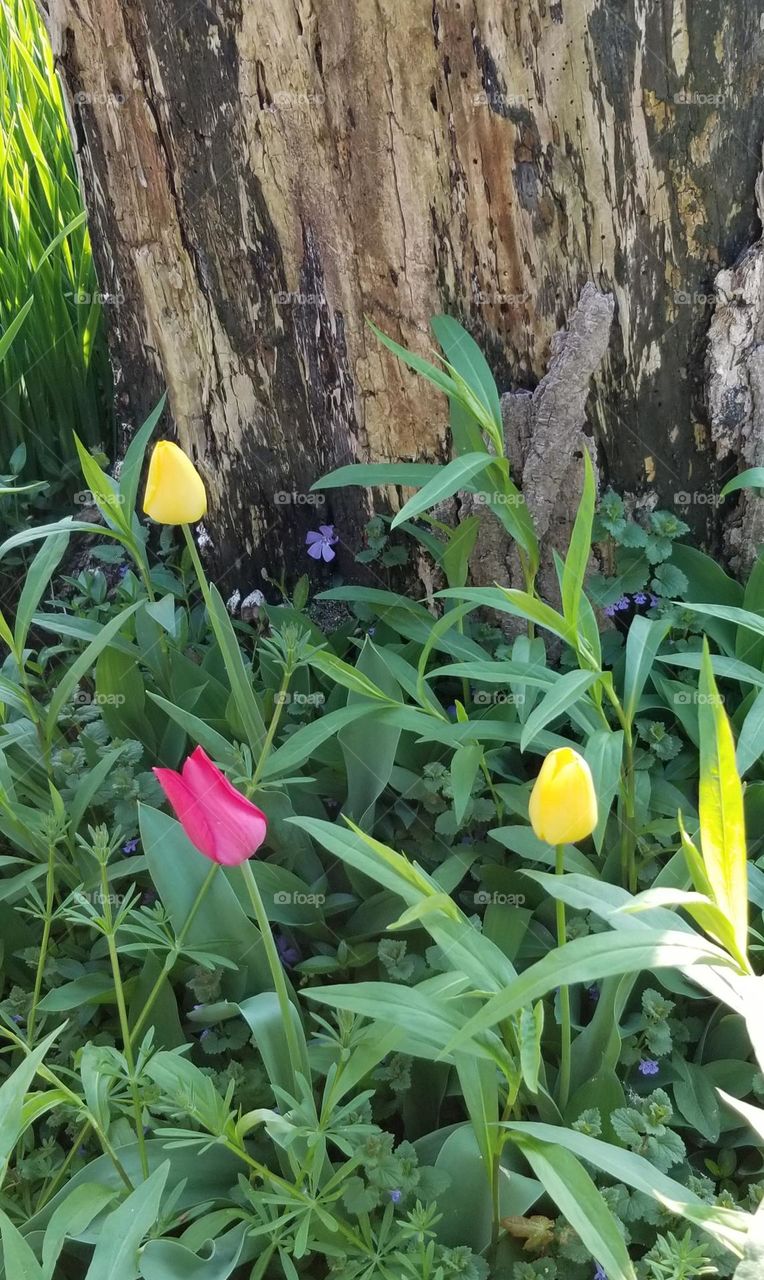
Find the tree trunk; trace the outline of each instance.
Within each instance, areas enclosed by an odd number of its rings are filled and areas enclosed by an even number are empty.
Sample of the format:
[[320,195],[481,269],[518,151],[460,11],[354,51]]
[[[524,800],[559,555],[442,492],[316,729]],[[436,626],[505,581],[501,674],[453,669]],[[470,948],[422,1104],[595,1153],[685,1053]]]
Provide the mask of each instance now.
[[[709,431],[703,388],[704,350],[716,275],[759,235],[754,194],[764,123],[761,83],[764,35],[758,4],[666,0],[209,0],[48,0],[50,28],[70,106],[103,291],[116,299],[107,309],[124,419],[139,422],[166,384],[178,439],[197,457],[209,482],[215,565],[232,589],[249,587],[255,567],[303,569],[305,530],[334,521],[341,538],[338,566],[349,577],[368,513],[367,496],[357,489],[310,507],[304,497],[316,476],[352,459],[442,458],[447,453],[446,404],[382,350],[363,323],[366,314],[400,341],[426,353],[428,316],[445,310],[462,320],[485,349],[502,391],[533,388],[548,368],[553,334],[569,320],[587,281],[616,300],[609,348],[588,400],[588,417],[608,479],[620,490],[653,489],[664,506],[679,492],[706,493],[722,479]],[[715,507],[691,501],[689,516],[711,538]],[[543,451],[550,449],[556,416],[546,405]]]

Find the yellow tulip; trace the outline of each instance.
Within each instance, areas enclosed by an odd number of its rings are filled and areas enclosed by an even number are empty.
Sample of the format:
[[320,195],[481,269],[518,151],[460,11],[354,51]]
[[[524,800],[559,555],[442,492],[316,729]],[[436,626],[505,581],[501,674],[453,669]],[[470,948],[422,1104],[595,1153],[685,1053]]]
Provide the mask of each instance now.
[[201,477],[188,456],[174,443],[160,440],[155,446],[151,456],[144,498],[144,512],[158,523],[169,525],[196,523],[205,515],[207,508],[206,491]]
[[589,836],[595,829],[598,819],[597,799],[589,766],[580,754],[571,748],[561,748],[553,751],[546,757],[531,794],[529,809],[530,823],[537,838],[553,846],[577,842]]

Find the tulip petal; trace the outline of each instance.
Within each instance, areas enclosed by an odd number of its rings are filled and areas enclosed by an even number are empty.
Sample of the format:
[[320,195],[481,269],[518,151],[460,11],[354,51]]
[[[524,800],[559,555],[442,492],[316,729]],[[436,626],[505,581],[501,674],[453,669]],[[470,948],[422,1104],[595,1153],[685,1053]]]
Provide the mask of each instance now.
[[203,806],[212,834],[215,851],[213,857],[222,865],[237,865],[254,854],[263,842],[267,831],[267,820],[263,812],[234,787],[199,745],[185,762],[183,768],[183,781]]
[[180,774],[173,770],[165,768],[153,768],[154,773],[177,816],[186,835],[199,851],[212,860],[217,861],[215,837],[204,810],[198,799]]
[[191,460],[177,445],[169,441],[158,441],[151,455],[144,497],[144,512],[158,523],[171,525],[197,522],[205,515],[207,508],[206,492],[202,479]]

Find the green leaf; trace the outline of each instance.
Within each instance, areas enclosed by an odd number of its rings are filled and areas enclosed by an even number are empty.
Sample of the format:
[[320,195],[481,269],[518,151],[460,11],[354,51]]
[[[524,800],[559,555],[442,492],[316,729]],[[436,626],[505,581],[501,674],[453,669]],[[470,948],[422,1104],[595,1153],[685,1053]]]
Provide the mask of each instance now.
[[509,1121],[504,1124],[512,1133],[548,1144],[564,1148],[575,1156],[605,1173],[617,1182],[621,1182],[680,1212],[680,1206],[702,1207],[702,1202],[698,1196],[654,1167],[652,1163],[641,1156],[601,1140],[580,1133],[575,1130],[543,1123]]
[[216,762],[229,768],[238,768],[240,763],[237,751],[229,741],[204,721],[186,710],[149,690],[147,696],[175,722],[185,730],[193,742],[202,746]]
[[245,664],[227,608],[217,588],[211,584],[208,595],[208,608],[210,621],[224,662],[240,719],[245,730],[250,748],[257,759],[262,751],[266,735],[266,730],[257,700],[252,687],[252,674]]
[[571,1152],[553,1142],[544,1142],[526,1132],[518,1134],[516,1126],[508,1126],[512,1131],[512,1139],[520,1148],[534,1172],[552,1200],[576,1232],[585,1246],[607,1274],[609,1280],[636,1280],[636,1274],[629,1258],[624,1238],[616,1219],[585,1168]]
[[320,651],[310,655],[308,660],[309,664],[329,677],[336,683],[356,694],[390,703],[399,700],[390,697],[362,672],[328,651]]
[[699,717],[700,735],[700,792],[699,811],[701,847],[705,868],[715,901],[732,925],[739,953],[745,956],[747,950],[748,906],[747,856],[742,785],[736,769],[734,739],[713,675],[707,643],[705,643],[700,682]]
[[10,349],[16,336],[22,327],[28,313],[34,302],[34,296],[31,296],[23,305],[21,309],[11,322],[4,330],[0,338],[0,362],[4,359],[7,353]]
[[541,1040],[544,1024],[544,1004],[540,1001],[533,1006],[522,1010],[519,1021],[519,1034],[520,1062],[523,1079],[528,1089],[534,1094],[538,1093],[539,1076],[542,1064]]
[[4,1179],[6,1168],[13,1150],[23,1131],[23,1115],[25,1099],[36,1073],[44,1058],[62,1028],[57,1028],[46,1037],[35,1050],[26,1056],[20,1064],[4,1081],[0,1089],[0,1183]]
[[55,1270],[62,1247],[67,1238],[76,1238],[86,1229],[96,1216],[112,1202],[115,1196],[113,1189],[94,1183],[84,1183],[72,1190],[53,1212],[43,1240],[42,1259],[45,1280],[55,1280]]
[[556,682],[530,714],[523,728],[521,739],[521,751],[525,750],[546,727],[550,722],[556,719],[582,698],[587,691],[599,679],[600,673],[583,671],[569,671],[559,677]]
[[324,742],[336,736],[339,730],[354,721],[368,715],[379,715],[379,701],[370,699],[360,703],[355,703],[325,714],[315,721],[295,731],[284,744],[271,754],[263,772],[263,780],[273,779],[281,775],[289,775],[302,765]]
[[572,533],[563,571],[561,589],[563,612],[566,622],[574,629],[578,623],[581,597],[590,555],[596,493],[593,467],[588,449],[584,447],[584,479],[582,495]]
[[45,1280],[43,1271],[28,1243],[4,1212],[0,1209],[0,1235],[2,1239],[4,1271],[5,1276],[14,1280]]
[[337,469],[312,484],[311,491],[332,488],[343,488],[347,486],[376,487],[395,485],[418,488],[428,483],[443,468],[438,464],[412,463],[384,463],[382,464],[354,464]]
[[486,417],[490,419],[498,432],[502,432],[502,419],[500,399],[494,378],[483,354],[476,342],[458,321],[446,315],[437,315],[431,319],[431,326],[449,364],[462,378],[484,409]]
[[486,1190],[490,1189],[492,1170],[499,1132],[499,1093],[497,1085],[497,1073],[493,1063],[459,1052],[455,1057],[455,1063],[464,1102],[483,1161],[483,1173],[482,1180]]
[[720,1111],[715,1090],[705,1074],[703,1067],[695,1063],[686,1061],[678,1053],[672,1059],[672,1065],[676,1075],[673,1088],[676,1104],[685,1120],[711,1143],[718,1142],[720,1130]]
[[129,522],[136,508],[139,483],[145,452],[152,434],[164,410],[166,399],[165,392],[145,422],[135,434],[126,452],[120,472],[119,483],[119,491],[123,500],[123,509]]
[[101,652],[108,646],[127,620],[142,606],[142,600],[130,605],[102,626],[96,636],[66,671],[60,679],[50,700],[45,725],[46,736],[50,742],[56,730],[63,706],[72,696],[80,681],[90,670]]
[[[446,1047],[463,1024],[463,1018],[455,1004],[453,998],[464,984],[463,979],[460,985],[453,975],[443,975],[443,979],[430,979],[416,987],[407,987],[391,982],[361,982],[305,989],[305,996],[333,1008],[343,1009],[404,1030],[408,1035],[407,1052],[431,1060],[446,1053]],[[462,1050],[478,1057],[497,1062],[505,1059],[506,1054],[497,1036],[490,1032],[475,1038],[467,1035],[461,1036],[459,1042]],[[444,986],[446,981],[451,988],[448,999],[436,996],[437,985]]]
[[199,1256],[200,1250],[193,1250],[179,1240],[165,1238],[149,1240],[141,1252],[141,1274],[144,1280],[227,1280],[240,1264],[241,1257],[248,1243],[248,1224],[243,1221],[224,1234],[204,1242],[200,1249],[204,1256]]
[[449,536],[445,548],[441,554],[441,561],[449,586],[456,587],[465,585],[469,574],[470,561],[480,529],[481,521],[479,516],[473,515],[460,520]]
[[719,494],[723,500],[732,493],[744,489],[764,489],[764,467],[754,467],[746,470],[735,477],[724,486]]
[[114,981],[110,974],[95,972],[85,974],[78,978],[54,988],[39,1002],[38,1007],[41,1012],[65,1012],[89,1004],[99,1004],[113,1001],[115,997]]
[[755,698],[746,716],[739,734],[736,755],[736,762],[739,775],[743,777],[748,771],[764,754],[764,689]]
[[632,622],[627,636],[623,703],[627,722],[632,723],[637,712],[640,699],[658,651],[669,629],[669,619],[650,620],[638,614]]
[[87,1272],[86,1280],[138,1280],[140,1273],[140,1245],[159,1217],[162,1197],[171,1162],[166,1161],[127,1197],[107,1218]]
[[645,928],[633,933],[614,932],[593,935],[566,943],[526,969],[500,992],[490,998],[481,1010],[465,1023],[459,1035],[447,1047],[448,1052],[460,1046],[463,1040],[495,1026],[560,985],[587,984],[609,976],[662,968],[690,969],[693,965],[710,962],[727,970],[733,962],[719,949],[693,933]]
[[24,649],[32,619],[43,595],[68,546],[69,536],[65,533],[59,533],[46,538],[27,571],[23,588],[16,609],[14,629],[14,640],[16,653],[20,655]]
[[102,470],[92,455],[83,444],[75,432],[74,438],[84,478],[92,494],[93,499],[107,524],[112,529],[120,531],[128,537],[131,537],[131,530],[122,508],[122,502],[116,481]]
[[395,528],[403,522],[414,518],[468,486],[475,476],[489,467],[500,465],[496,457],[486,451],[461,455],[454,459],[445,466],[406,503],[393,519],[391,527]]
[[575,629],[569,626],[561,614],[528,593],[517,589],[495,588],[458,588],[444,590],[437,593],[438,597],[468,601],[476,608],[481,607],[494,609],[532,621],[551,631],[575,649],[577,639]]
[[624,742],[624,734],[622,730],[615,731],[601,730],[590,735],[584,748],[583,755],[591,770],[596,794],[598,799],[598,825],[592,837],[597,851],[601,852],[610,811],[614,798],[619,793]]
[[451,777],[454,811],[457,824],[461,827],[471,795],[473,786],[483,757],[483,750],[481,746],[467,743],[456,748],[451,763]]

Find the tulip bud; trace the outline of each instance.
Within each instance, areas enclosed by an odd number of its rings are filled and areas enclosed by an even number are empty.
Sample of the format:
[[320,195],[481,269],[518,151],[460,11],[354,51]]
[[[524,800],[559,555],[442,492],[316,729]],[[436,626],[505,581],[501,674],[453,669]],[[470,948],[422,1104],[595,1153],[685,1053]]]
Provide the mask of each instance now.
[[597,799],[589,766],[580,754],[571,748],[561,748],[553,751],[546,757],[532,791],[529,807],[531,825],[537,838],[553,846],[577,842],[589,836],[595,829],[598,819]]
[[264,841],[268,829],[265,814],[233,786],[199,745],[186,760],[180,773],[168,768],[157,768],[153,771],[171,804],[188,838],[204,856],[224,866],[235,866],[244,862],[254,854]]
[[151,456],[144,498],[144,512],[158,523],[170,525],[197,523],[205,514],[207,509],[206,491],[200,475],[187,455],[174,443],[160,440],[155,446]]

